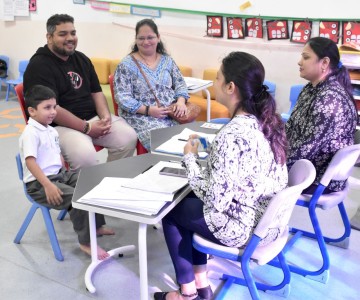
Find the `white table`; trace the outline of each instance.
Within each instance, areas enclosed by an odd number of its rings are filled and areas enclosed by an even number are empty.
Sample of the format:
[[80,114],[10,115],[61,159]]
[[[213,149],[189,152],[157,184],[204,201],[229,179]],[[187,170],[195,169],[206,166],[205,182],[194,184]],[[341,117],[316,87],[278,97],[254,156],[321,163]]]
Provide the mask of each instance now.
[[[160,161],[164,161],[168,160],[168,156],[148,154],[137,156],[119,160],[86,168],[82,169],[80,173],[73,197],[73,207],[79,209],[85,210],[89,212],[90,233],[91,245],[91,263],[87,269],[85,275],[85,284],[90,293],[94,293],[96,289],[92,282],[92,275],[98,266],[106,260],[98,260],[97,255],[97,240],[95,220],[95,213],[137,222],[139,223],[138,232],[139,268],[140,284],[140,300],[147,300],[149,296],[148,289],[147,254],[147,242],[146,237],[147,229],[147,225],[154,225],[160,222],[165,215],[191,191],[191,187],[187,186],[178,192],[171,203],[165,204],[158,214],[151,216],[129,212],[123,210],[107,208],[105,207],[77,202],[80,198],[98,184],[105,177],[125,177],[132,178],[139,174],[150,166],[155,164]],[[110,257],[135,250],[134,244],[113,249],[108,252]]]
[[211,104],[210,91],[207,89],[213,85],[213,81],[205,80],[200,79],[191,77],[184,77],[184,79],[188,87],[188,93],[190,94],[194,94],[201,91],[205,91],[205,92],[207,96],[207,122],[210,122]]

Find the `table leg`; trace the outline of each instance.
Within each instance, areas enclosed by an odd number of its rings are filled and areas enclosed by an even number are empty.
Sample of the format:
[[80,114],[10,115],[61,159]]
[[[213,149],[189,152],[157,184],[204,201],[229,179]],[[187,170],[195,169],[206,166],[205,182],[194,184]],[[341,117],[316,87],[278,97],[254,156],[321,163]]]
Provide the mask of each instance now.
[[114,249],[108,251],[109,257],[103,260],[99,260],[97,254],[97,240],[96,229],[95,212],[89,212],[90,239],[91,251],[91,263],[87,269],[85,275],[85,283],[87,290],[91,293],[95,293],[96,289],[92,282],[92,275],[98,265],[105,261],[109,258],[119,254],[129,252],[135,250],[135,246],[133,245],[124,246]]
[[147,230],[147,224],[139,223],[138,237],[139,251],[139,261],[140,283],[140,299],[143,300],[148,300],[148,282],[147,261],[147,245],[146,238]]
[[90,234],[91,256],[91,263],[89,267],[87,269],[85,275],[85,284],[87,288],[90,293],[95,293],[96,289],[93,284],[92,281],[92,274],[99,262],[98,258],[97,257],[97,241],[96,230],[95,213],[91,212],[89,212],[89,218]]
[[208,89],[206,89],[204,90],[207,96],[207,122],[210,122],[211,112],[211,100],[210,93]]

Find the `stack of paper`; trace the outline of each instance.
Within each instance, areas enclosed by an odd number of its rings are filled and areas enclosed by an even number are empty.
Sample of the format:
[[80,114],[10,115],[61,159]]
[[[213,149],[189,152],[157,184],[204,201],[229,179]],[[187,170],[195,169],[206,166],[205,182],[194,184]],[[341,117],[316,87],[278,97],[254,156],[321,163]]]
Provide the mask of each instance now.
[[[160,175],[159,171],[166,166],[174,167],[174,163],[166,162],[159,162],[147,171],[134,178],[120,178],[106,177],[95,187],[81,198],[78,202],[86,203],[101,206],[129,211],[149,215],[157,214],[166,203],[173,200],[175,192],[188,184],[188,180],[184,178],[170,176]],[[178,163],[176,167],[181,168]]]
[[[190,129],[186,128],[179,134],[174,136],[170,139],[156,148],[154,152],[157,153],[155,152],[170,154],[178,156],[183,156],[184,147],[190,135],[195,134],[196,134],[203,137],[207,137],[209,142],[210,142],[211,144],[215,137],[215,134],[206,134],[202,132],[196,132]],[[199,152],[199,157],[202,158],[206,158],[208,154],[207,152]]]

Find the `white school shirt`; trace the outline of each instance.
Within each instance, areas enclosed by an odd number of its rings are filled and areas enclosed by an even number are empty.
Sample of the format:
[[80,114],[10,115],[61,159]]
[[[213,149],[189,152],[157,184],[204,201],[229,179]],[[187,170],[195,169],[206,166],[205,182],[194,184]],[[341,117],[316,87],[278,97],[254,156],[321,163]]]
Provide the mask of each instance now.
[[53,127],[49,126],[46,127],[30,117],[28,123],[19,139],[20,154],[24,172],[23,181],[26,183],[36,180],[36,179],[30,172],[26,166],[25,159],[30,156],[35,157],[37,163],[46,176],[58,174],[62,166],[61,158],[60,154],[61,152],[59,144],[59,136],[57,132]]

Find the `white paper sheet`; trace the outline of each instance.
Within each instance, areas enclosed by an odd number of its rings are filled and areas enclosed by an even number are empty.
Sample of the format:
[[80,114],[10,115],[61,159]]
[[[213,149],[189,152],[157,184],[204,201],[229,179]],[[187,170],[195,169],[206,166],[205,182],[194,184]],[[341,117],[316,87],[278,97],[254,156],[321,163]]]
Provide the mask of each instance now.
[[144,173],[137,176],[131,180],[127,182],[122,185],[124,187],[140,190],[159,193],[169,194],[173,194],[180,189],[188,184],[188,179],[179,177],[163,175],[159,174],[159,171],[164,167],[174,167],[175,164],[170,162],[160,161],[150,169]]

